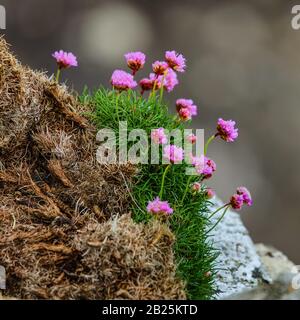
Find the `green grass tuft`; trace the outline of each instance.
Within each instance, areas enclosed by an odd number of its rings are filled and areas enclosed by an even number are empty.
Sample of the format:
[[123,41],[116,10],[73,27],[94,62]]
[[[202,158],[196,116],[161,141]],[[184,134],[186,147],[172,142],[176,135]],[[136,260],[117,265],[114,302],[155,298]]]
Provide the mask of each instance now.
[[[208,224],[207,215],[209,203],[202,192],[194,196],[188,192],[182,205],[181,200],[185,191],[189,176],[185,174],[185,164],[172,166],[166,175],[163,199],[168,201],[174,210],[174,214],[169,219],[170,226],[176,237],[174,249],[177,265],[177,271],[179,276],[186,281],[188,299],[210,299],[215,292],[214,287],[214,264],[216,253],[209,241],[205,229]],[[101,88],[91,95],[86,92],[81,96],[82,102],[93,104],[94,112],[90,116],[99,129],[104,128],[110,128],[118,132],[118,120],[127,121],[129,133],[131,129],[144,129],[150,135],[152,129],[162,127],[170,131],[177,128],[184,129],[183,124],[178,124],[168,112],[167,106],[156,99],[144,99],[134,91],[125,92],[120,95],[116,92]],[[153,200],[159,193],[165,165],[152,165],[140,165],[140,171],[135,182],[132,186],[133,205],[132,206],[133,218],[136,222],[145,223],[154,217],[145,212],[148,201]],[[192,177],[191,182],[197,181],[197,177]]]

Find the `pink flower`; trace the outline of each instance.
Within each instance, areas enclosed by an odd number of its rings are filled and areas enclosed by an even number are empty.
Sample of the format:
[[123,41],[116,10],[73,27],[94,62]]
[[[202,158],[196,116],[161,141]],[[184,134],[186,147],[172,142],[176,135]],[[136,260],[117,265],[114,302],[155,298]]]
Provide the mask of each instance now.
[[197,107],[198,106],[194,105],[193,100],[189,99],[185,99],[181,98],[176,101],[176,108],[177,112],[184,108],[189,110],[192,116],[196,116],[197,114]]
[[167,160],[174,164],[175,163],[181,163],[184,157],[184,152],[182,148],[174,145],[168,145],[164,147],[164,150],[163,157]]
[[238,194],[234,194],[231,198],[230,200],[230,204],[232,208],[236,210],[240,210],[242,208],[244,201],[243,196]]
[[146,78],[145,78],[141,80],[140,80],[139,84],[142,90],[142,94],[146,91],[152,90],[154,85],[154,81],[150,79]]
[[144,91],[152,90],[154,87],[155,84],[155,90],[157,90],[161,88],[163,79],[163,76],[158,76],[153,73],[152,72],[149,76],[149,78],[143,78],[139,83],[142,89],[142,93],[144,93]]
[[228,142],[233,142],[238,136],[238,129],[236,128],[235,127],[236,122],[231,120],[226,121],[221,118],[218,119],[217,132],[216,136],[219,136],[224,140]]
[[199,157],[195,157],[191,154],[190,156],[191,162],[194,167],[204,166],[205,160],[203,155]]
[[156,197],[154,200],[149,202],[147,206],[147,212],[154,214],[163,214],[170,215],[173,213],[173,209],[172,209],[167,201],[161,201],[159,197]]
[[164,88],[168,91],[166,92],[171,92],[174,88],[179,82],[177,78],[177,74],[171,69],[169,68],[165,76],[161,76],[159,77],[163,77],[164,83],[163,82]]
[[186,137],[187,141],[191,143],[192,144],[196,143],[197,139],[197,136],[192,133],[190,134]]
[[177,54],[176,51],[167,51],[165,54],[165,59],[169,66],[169,67],[178,72],[184,72],[186,67],[186,63],[185,65],[186,60],[183,56],[182,54]]
[[178,83],[177,75],[176,74],[173,70],[169,69],[167,69],[167,73],[164,75],[157,75],[154,73],[150,73],[149,78],[143,79],[143,83],[141,84],[145,85],[145,84],[150,87],[151,81],[152,83],[152,89],[153,89],[155,85],[155,90],[157,90],[161,89],[162,85],[163,85],[165,89],[169,92],[173,90],[174,88]]
[[146,58],[145,54],[141,52],[130,52],[124,55],[128,66],[133,72],[133,74],[134,76],[136,72],[143,68],[144,64],[145,64]]
[[182,121],[187,121],[192,119],[192,116],[189,110],[190,109],[185,108],[181,108],[178,113],[179,117]]
[[197,193],[197,192],[201,191],[201,187],[202,187],[200,183],[198,182],[196,182],[192,184],[191,189],[193,193]]
[[[213,174],[216,170],[216,163],[211,159],[205,156],[204,156],[195,159],[198,159],[198,163],[196,163],[195,167],[198,174],[203,175],[203,179],[207,179],[211,178]],[[203,159],[202,157],[204,157],[204,161]]]
[[208,199],[212,199],[215,195],[215,193],[213,189],[211,188],[207,188],[205,192],[205,194],[207,198]]
[[58,65],[60,69],[72,67],[77,67],[78,65],[77,59],[75,55],[73,53],[69,52],[69,53],[62,50],[58,51],[57,51],[51,55],[56,59]]
[[136,88],[137,84],[132,75],[122,70],[115,70],[112,75],[111,79],[111,83],[114,88],[120,91]]
[[157,75],[164,75],[165,71],[167,71],[167,70],[169,66],[167,62],[163,61],[156,61],[152,64],[153,72]]
[[238,187],[237,190],[237,194],[242,196],[243,198],[244,205],[245,204],[249,206],[252,206],[253,203],[251,195],[249,191],[246,187]]
[[159,90],[163,84],[164,77],[162,75],[158,76],[156,74],[152,73],[150,73],[149,78],[149,79],[153,81],[153,88],[155,84],[155,90]]
[[168,140],[167,137],[164,132],[164,128],[160,128],[152,130],[151,135],[151,139],[157,144],[166,144]]

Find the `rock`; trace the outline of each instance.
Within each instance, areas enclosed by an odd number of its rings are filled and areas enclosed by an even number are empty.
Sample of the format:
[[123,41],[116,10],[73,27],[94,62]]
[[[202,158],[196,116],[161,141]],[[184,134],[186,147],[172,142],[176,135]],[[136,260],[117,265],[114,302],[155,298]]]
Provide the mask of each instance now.
[[[243,224],[238,213],[228,210],[224,218],[212,232],[212,239],[214,246],[220,253],[216,261],[217,269],[217,279],[216,283],[218,291],[215,299],[236,300],[300,300],[300,267],[295,265],[281,252],[272,247],[261,244],[254,245],[247,230]],[[219,199],[215,198],[210,212],[212,212],[224,204]],[[220,218],[223,212],[221,211],[212,218],[212,226]]]
[[272,279],[276,279],[282,273],[291,272],[294,268],[295,270],[295,264],[288,259],[283,253],[274,248],[270,246],[267,246],[263,244],[256,244],[256,250]]
[[[270,282],[271,278],[263,265],[259,256],[256,251],[255,245],[251,239],[247,230],[243,224],[238,213],[228,210],[224,218],[212,232],[212,239],[214,246],[220,253],[216,261],[217,269],[217,279],[216,283],[218,292],[215,298],[218,299],[223,299],[233,294],[239,293],[247,289],[256,287],[263,282]],[[212,212],[224,204],[216,198],[210,212]],[[212,224],[215,223],[222,214],[222,210],[212,218]]]
[[246,290],[241,293],[235,294],[225,298],[227,300],[300,300],[300,289],[295,289],[297,288],[292,286],[293,281],[295,278],[295,274],[286,272],[287,273],[281,273],[272,283],[268,284],[262,284],[255,288],[251,290]]

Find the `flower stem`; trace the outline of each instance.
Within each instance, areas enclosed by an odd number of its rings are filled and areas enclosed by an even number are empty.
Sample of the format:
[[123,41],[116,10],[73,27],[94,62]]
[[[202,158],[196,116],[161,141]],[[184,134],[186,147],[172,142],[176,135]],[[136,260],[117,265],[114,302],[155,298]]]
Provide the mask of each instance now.
[[162,199],[164,187],[165,180],[166,174],[171,166],[171,164],[169,164],[166,168],[163,175],[162,180],[160,192],[159,194],[159,198]]
[[159,100],[161,104],[163,97],[164,88],[165,87],[161,86],[160,91],[160,99]]
[[166,71],[163,76],[162,83],[161,81],[160,96],[160,100],[159,98],[160,103],[162,102],[164,90],[164,84],[167,71]]
[[61,68],[58,68],[56,74],[56,82],[59,83],[60,76],[61,72]]
[[216,135],[214,135],[210,137],[207,141],[204,148],[204,155],[208,154],[207,153],[207,150],[210,143],[214,140],[215,136]]
[[155,93],[157,82],[155,79],[152,91],[149,96],[149,100],[153,98],[152,97],[156,96],[155,95]]
[[116,108],[116,112],[118,123],[120,122],[119,115],[119,98],[120,94],[121,93],[117,92],[116,101],[115,100]]
[[[223,219],[230,206],[230,205],[227,204],[223,213],[219,219],[217,221],[209,230],[205,232],[206,235],[210,233],[212,230],[216,228],[216,227]],[[221,207],[221,208],[225,208],[223,207],[225,206]],[[215,211],[214,215],[216,213]]]
[[131,99],[130,93],[131,95],[130,90],[128,90],[127,93],[127,102],[130,103],[130,97]]
[[186,186],[184,194],[181,201],[181,205],[182,205],[184,201],[190,185],[192,177],[192,176],[193,175],[189,176]]
[[228,204],[226,204],[222,206],[213,212],[208,218],[209,221],[216,213],[217,213],[221,210],[228,206]]

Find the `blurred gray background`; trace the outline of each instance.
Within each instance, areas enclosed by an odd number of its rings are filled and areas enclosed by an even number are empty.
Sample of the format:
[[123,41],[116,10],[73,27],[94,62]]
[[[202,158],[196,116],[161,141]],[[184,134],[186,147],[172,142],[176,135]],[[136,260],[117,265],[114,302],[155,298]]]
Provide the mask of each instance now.
[[300,265],[300,213],[298,200],[300,200],[300,151],[298,139],[300,132],[300,32],[291,28],[291,7],[298,1],[277,0],[225,1],[217,0],[129,1],[63,0],[1,0],[7,11],[7,30],[3,32],[20,60],[34,68],[48,71],[51,75],[55,70],[55,63],[51,56],[52,52],[58,49],[73,51],[79,58],[80,68],[66,71],[64,76],[70,86],[79,91],[86,85],[95,89],[101,84],[107,85],[114,68],[125,68],[123,53],[139,49],[148,55],[148,63],[143,73],[149,72],[151,61],[162,58],[165,50],[174,49],[184,54],[187,59],[188,68],[185,74],[180,75],[180,86],[166,98],[172,103],[179,97],[193,98],[198,105],[200,112],[193,124],[195,128],[205,128],[207,136],[212,134],[218,117],[237,120],[241,135],[235,144],[227,144],[222,141],[215,141],[208,152],[217,162],[218,170],[210,185],[216,188],[219,196],[225,201],[235,190],[236,186],[245,185],[251,190],[254,198],[254,207],[241,212],[243,220],[249,229],[255,241],[271,244],[287,253],[291,259]]

